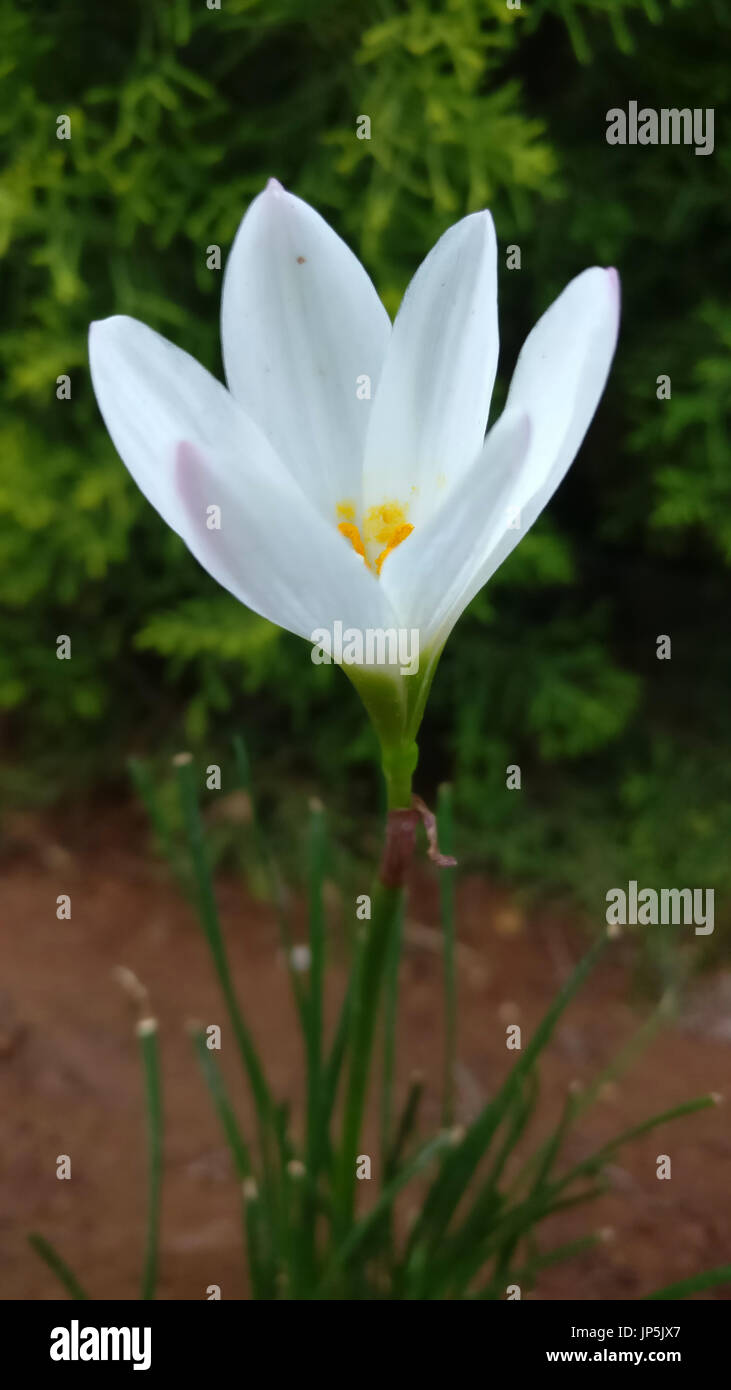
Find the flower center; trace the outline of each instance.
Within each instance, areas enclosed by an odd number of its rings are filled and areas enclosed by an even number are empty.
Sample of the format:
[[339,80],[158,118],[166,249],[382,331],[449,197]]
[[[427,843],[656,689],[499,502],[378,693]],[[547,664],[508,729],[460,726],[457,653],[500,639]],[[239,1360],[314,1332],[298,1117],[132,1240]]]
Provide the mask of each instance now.
[[396,501],[385,502],[367,510],[360,529],[356,521],[356,505],[345,500],[337,505],[338,529],[350,542],[356,553],[362,557],[367,567],[378,576],[387,557],[415,529],[406,520],[406,508]]

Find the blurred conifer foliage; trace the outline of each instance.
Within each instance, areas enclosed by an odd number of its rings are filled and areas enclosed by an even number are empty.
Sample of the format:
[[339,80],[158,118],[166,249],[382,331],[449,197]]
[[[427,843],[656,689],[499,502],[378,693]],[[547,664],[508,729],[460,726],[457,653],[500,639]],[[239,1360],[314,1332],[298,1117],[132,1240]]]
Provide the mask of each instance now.
[[[634,0],[430,0],[229,0],[131,0],[123,6],[0,0],[1,110],[0,234],[2,397],[0,428],[0,706],[7,714],[3,780],[9,795],[29,799],[120,772],[125,752],[173,737],[218,750],[239,723],[274,780],[316,778],[333,799],[357,788],[368,750],[357,700],[340,673],[310,664],[306,646],[243,610],[205,575],[139,494],[113,450],[96,409],[86,363],[88,321],[121,312],[144,319],[221,374],[217,323],[222,275],[205,264],[212,244],[226,255],[242,213],[271,174],[318,207],[362,257],[392,314],[412,272],[439,234],[466,211],[491,206],[500,241],[501,359],[497,409],[524,334],[567,280],[591,263],[616,264],[622,276],[624,308],[619,351],[606,396],[579,459],[547,513],[473,605],[448,643],[423,733],[422,783],[453,774],[476,853],[517,878],[570,884],[593,904],[597,888],[629,877],[729,888],[728,648],[722,599],[731,553],[731,484],[725,434],[731,384],[729,152],[720,111],[728,94],[729,5]],[[699,157],[690,146],[613,146],[606,143],[607,112],[634,100],[647,107],[716,108],[715,150]],[[72,662],[57,661],[56,636],[72,636]],[[506,765],[522,766],[522,790],[506,790]],[[660,633],[672,636],[672,660],[655,657]],[[57,378],[70,377],[70,399],[58,399]],[[510,246],[520,246],[520,270],[506,266]],[[57,139],[60,115],[69,117],[71,139]],[[356,138],[362,115],[370,117],[370,139]],[[670,399],[658,398],[660,376],[670,377]]]

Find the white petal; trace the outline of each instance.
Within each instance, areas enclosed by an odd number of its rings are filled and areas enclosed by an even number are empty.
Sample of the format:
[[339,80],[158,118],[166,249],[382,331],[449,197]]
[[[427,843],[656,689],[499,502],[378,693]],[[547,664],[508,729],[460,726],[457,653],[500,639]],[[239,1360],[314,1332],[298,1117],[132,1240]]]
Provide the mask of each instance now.
[[203,447],[217,446],[225,439],[233,449],[242,431],[250,427],[224,387],[193,358],[142,323],[126,316],[116,316],[91,324],[89,335],[89,355],[92,380],[99,407],[114,445],[145,496],[175,531],[182,535],[182,512],[172,486],[172,442],[187,437]]
[[312,208],[271,180],[265,191],[255,199],[241,222],[227,263],[222,295],[222,341],[226,376],[233,395],[263,431],[285,463],[329,520],[338,501],[359,499],[365,436],[372,400],[359,398],[367,389],[361,378],[369,378],[371,398],[375,392],[392,326],[367,273],[347,246]]
[[[334,526],[326,523],[283,466],[271,446],[222,385],[188,355],[142,324],[128,318],[113,318],[91,326],[90,358],[96,398],[115,446],[143,492],[209,572],[235,596],[266,618],[304,637],[338,619],[351,626],[388,626],[390,616],[383,591]],[[220,508],[221,529],[209,529],[211,507]]]
[[616,271],[591,268],[571,282],[533,329],[521,351],[503,415],[488,435],[482,455],[425,528],[410,535],[385,561],[380,578],[403,623],[420,626],[422,647],[443,642],[462,611],[530,528],[564,477],[584,437],[604,389],[616,342],[619,318],[619,286]]
[[602,395],[617,340],[620,300],[617,271],[593,266],[572,280],[534,327],[521,349],[507,398],[505,410],[528,411],[535,426],[530,462],[532,485],[553,491],[576,455]]
[[510,504],[520,509],[520,530],[508,529],[486,557],[469,595],[469,600],[500,566],[547,505],[574,460],[595,413],[605,387],[617,341],[620,311],[620,284],[615,268],[592,267],[573,279],[532,329],[519,355],[504,412],[527,412],[531,425],[531,443],[524,474]]
[[446,232],[426,258],[408,288],[396,319],[374,406],[366,446],[364,501],[366,508],[392,500],[408,505],[408,520],[415,525],[422,524],[433,507],[474,460],[483,443],[498,355],[496,248],[494,225],[488,212],[469,215]]
[[[177,448],[176,484],[187,518],[185,542],[205,569],[243,603],[280,626],[309,639],[318,628],[332,632],[335,623],[360,630],[392,626],[394,620],[383,590],[334,526],[328,525],[308,499],[304,498],[283,469],[268,473],[264,486],[248,468],[227,467],[225,458],[205,454],[186,442]],[[221,509],[221,530],[209,529],[206,520],[212,502]]]
[[508,508],[529,452],[531,433],[528,417],[505,412],[490,432],[472,467],[451,492],[442,506],[423,527],[417,529],[388,556],[381,571],[381,582],[403,626],[419,628],[421,649],[425,651],[436,645],[441,646],[463,608],[475,592],[475,575],[487,551],[502,535],[509,519]]

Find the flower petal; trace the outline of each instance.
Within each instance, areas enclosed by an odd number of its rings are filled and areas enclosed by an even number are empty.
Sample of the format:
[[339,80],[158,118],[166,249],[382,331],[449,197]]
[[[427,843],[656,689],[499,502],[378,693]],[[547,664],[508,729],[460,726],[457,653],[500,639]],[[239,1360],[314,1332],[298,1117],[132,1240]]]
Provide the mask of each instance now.
[[261,429],[305,490],[330,520],[338,501],[359,498],[365,437],[371,405],[360,378],[369,378],[371,398],[375,392],[390,334],[390,321],[366,272],[347,246],[312,208],[271,180],[265,191],[256,198],[242,220],[227,263],[222,294],[222,342],[226,374],[231,392]]
[[113,443],[144,495],[178,534],[182,534],[182,513],[172,486],[172,441],[184,437],[191,438],[203,447],[216,447],[226,440],[233,449],[240,436],[245,447],[245,431],[250,427],[223,385],[205,370],[196,360],[139,321],[125,316],[115,316],[91,324],[89,335],[89,356],[92,380],[97,401]]
[[381,571],[381,582],[403,626],[419,628],[422,651],[441,645],[467,603],[480,586],[474,587],[477,573],[487,551],[500,538],[509,520],[508,508],[529,452],[531,432],[527,416],[505,412],[489,433],[482,450],[472,466],[424,526],[414,531],[386,560]]
[[[267,473],[265,484],[249,470],[227,466],[225,458],[205,453],[185,441],[176,448],[176,487],[186,515],[186,544],[204,568],[238,599],[269,620],[309,640],[318,628],[332,632],[335,621],[359,630],[392,626],[394,621],[384,592],[353,550],[296,487],[283,468]],[[220,510],[220,530],[208,526],[211,504]]]
[[620,279],[614,268],[592,267],[573,279],[533,328],[521,350],[506,401],[505,414],[526,411],[531,421],[532,439],[523,477],[510,505],[520,510],[520,529],[508,529],[486,557],[469,598],[485,584],[545,508],[573,462],[596,411],[608,377],[618,335],[620,311]]
[[533,328],[521,349],[508,393],[505,410],[528,411],[535,426],[528,482],[535,488],[550,489],[549,497],[573,461],[595,412],[605,386],[617,340],[620,300],[617,270],[592,267],[572,280]]
[[412,525],[421,525],[437,502],[471,464],[483,444],[498,355],[496,243],[492,217],[486,211],[464,218],[444,234],[418,270],[404,296],[394,327],[374,405],[366,446],[364,505],[366,509],[392,499],[409,506],[408,519]]
[[[388,625],[390,616],[384,592],[335,528],[324,521],[309,499],[305,497],[257,426],[250,421],[223,386],[194,359],[139,322],[119,316],[91,326],[90,361],[97,400],[113,442],[142,491],[210,573],[234,595],[264,617],[304,637],[337,619],[356,627]],[[211,507],[220,508],[220,529],[216,529]]]
[[534,327],[520,354],[503,414],[489,433],[482,454],[424,529],[415,531],[385,562],[380,578],[403,624],[420,626],[422,646],[442,644],[460,614],[532,525],[564,477],[584,437],[604,389],[616,342],[619,318],[619,286],[616,271],[594,267],[573,280]]

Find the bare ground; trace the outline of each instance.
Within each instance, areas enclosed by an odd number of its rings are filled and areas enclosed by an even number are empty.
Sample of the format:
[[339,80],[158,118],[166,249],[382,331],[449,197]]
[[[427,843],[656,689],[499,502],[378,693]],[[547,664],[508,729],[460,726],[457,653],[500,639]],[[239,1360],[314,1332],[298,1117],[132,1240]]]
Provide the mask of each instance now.
[[[56,1282],[27,1244],[26,1231],[36,1229],[53,1241],[96,1298],[135,1298],[138,1294],[146,1200],[144,1119],[140,1070],[129,1002],[112,973],[122,963],[145,982],[161,1030],[166,1122],[164,1199],[160,1296],[165,1299],[205,1299],[208,1284],[220,1284],[224,1298],[245,1297],[234,1178],[185,1029],[186,1021],[224,1022],[219,997],[198,926],[161,868],[147,856],[134,816],[101,810],[94,818],[53,825],[38,818],[16,818],[5,836],[0,947],[0,1110],[2,1121],[0,1200],[0,1298],[37,1300],[58,1297]],[[627,1299],[731,1259],[731,1134],[723,1104],[644,1139],[623,1153],[611,1170],[612,1190],[594,1205],[552,1219],[541,1234],[547,1248],[600,1227],[614,1234],[597,1250],[544,1273],[535,1296],[545,1299]],[[504,1043],[506,1022],[518,1022],[530,1032],[586,944],[579,927],[540,915],[527,921],[493,884],[474,877],[459,884],[459,1114],[468,1120],[500,1082],[511,1060]],[[620,1082],[609,1087],[570,1140],[566,1158],[576,1161],[613,1134],[655,1112],[707,1091],[731,1093],[731,1036],[728,974],[706,979],[682,1022],[663,1030]],[[301,1052],[273,916],[236,884],[224,882],[220,894],[235,979],[277,1095],[297,1101],[301,1093]],[[636,1029],[648,1007],[630,1003],[628,952],[620,946],[589,982],[564,1019],[543,1061],[539,1128],[555,1119],[570,1082],[590,1080]],[[423,1125],[439,1126],[442,1022],[437,899],[433,875],[418,873],[413,893],[401,980],[399,1096],[415,1067],[428,1079]],[[345,968],[336,942],[329,977],[333,1001],[341,991]],[[672,1179],[657,1181],[657,1154],[671,1155]],[[72,898],[71,920],[56,920],[57,894]],[[71,1156],[72,1181],[55,1178],[59,1154]],[[236,1080],[227,1052],[225,1025],[222,1063]],[[729,1286],[703,1296],[731,1299]]]

